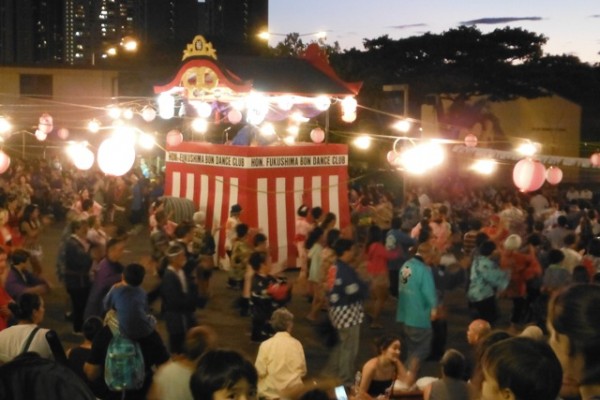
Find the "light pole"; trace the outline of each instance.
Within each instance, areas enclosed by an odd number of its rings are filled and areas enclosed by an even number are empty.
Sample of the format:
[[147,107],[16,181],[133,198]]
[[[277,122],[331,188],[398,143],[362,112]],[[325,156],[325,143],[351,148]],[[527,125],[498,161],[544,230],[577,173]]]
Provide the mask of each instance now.
[[[99,53],[101,58],[113,57],[119,54],[118,47],[121,47],[125,52],[132,53],[136,52],[138,48],[138,44],[137,40],[130,36],[126,36],[120,41],[118,45],[115,45],[107,47],[104,52]],[[91,62],[92,66],[96,66],[96,50],[93,50],[91,56]]]

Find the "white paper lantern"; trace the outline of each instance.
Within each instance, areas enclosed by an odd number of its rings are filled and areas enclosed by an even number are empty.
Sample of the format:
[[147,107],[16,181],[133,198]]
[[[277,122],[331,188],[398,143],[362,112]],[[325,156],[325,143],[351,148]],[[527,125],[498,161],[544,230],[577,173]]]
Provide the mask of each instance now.
[[209,104],[205,102],[194,102],[193,105],[199,117],[205,119],[209,117],[212,113],[212,106]]
[[355,121],[357,117],[356,112],[350,112],[348,113],[344,113],[342,116],[342,120],[347,123],[351,123]]
[[181,132],[177,130],[172,130],[167,133],[166,141],[168,146],[174,147],[182,143],[183,141],[183,136]]
[[147,106],[142,109],[141,115],[143,120],[147,122],[152,122],[156,117],[156,110],[149,106]]
[[80,147],[77,151],[72,154],[72,159],[74,164],[78,169],[83,170],[89,170],[92,166],[94,162],[94,155],[92,151],[86,147]]
[[320,111],[325,111],[330,108],[331,102],[330,97],[322,95],[324,96],[319,96],[315,98],[313,102],[316,108]]
[[0,150],[0,174],[1,174],[7,171],[10,166],[10,162],[11,162],[10,158],[4,151]]
[[35,131],[35,136],[38,141],[44,141],[47,137],[47,133],[39,129]]
[[133,147],[130,143],[126,143],[116,137],[110,137],[102,142],[98,150],[97,159],[100,169],[106,174],[116,176],[121,176],[128,172],[132,167],[135,161],[135,151]]
[[322,143],[325,137],[325,133],[323,129],[319,127],[318,127],[316,128],[315,128],[311,131],[310,136],[313,142],[316,143]]
[[596,152],[597,153],[592,154],[590,158],[590,161],[593,166],[600,166],[600,153]]
[[171,95],[167,93],[161,93],[158,97],[157,101],[159,110],[159,116],[163,119],[170,119],[174,117],[175,113],[175,98]]
[[[45,134],[46,135],[50,133],[53,129],[53,118],[47,113],[43,113],[39,118],[38,130]],[[40,140],[45,140],[45,136],[44,139],[37,139]]]
[[242,119],[243,116],[242,115],[241,111],[240,111],[236,109],[232,109],[228,112],[227,117],[230,123],[234,124],[238,124]]

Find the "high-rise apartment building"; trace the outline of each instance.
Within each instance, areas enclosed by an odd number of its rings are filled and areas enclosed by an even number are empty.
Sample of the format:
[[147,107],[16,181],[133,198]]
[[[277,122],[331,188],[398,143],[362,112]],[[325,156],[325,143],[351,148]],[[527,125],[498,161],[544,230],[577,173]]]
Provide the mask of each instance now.
[[222,52],[253,52],[265,43],[256,41],[256,33],[268,27],[268,0],[0,0],[0,64],[50,64],[89,65],[99,61],[109,47],[116,46],[126,35],[138,39],[142,49],[148,49],[146,56],[178,57],[185,46],[198,34],[206,36]]
[[64,44],[63,35],[64,25],[63,4],[64,0],[1,0],[0,5],[0,64],[51,64],[64,62]]

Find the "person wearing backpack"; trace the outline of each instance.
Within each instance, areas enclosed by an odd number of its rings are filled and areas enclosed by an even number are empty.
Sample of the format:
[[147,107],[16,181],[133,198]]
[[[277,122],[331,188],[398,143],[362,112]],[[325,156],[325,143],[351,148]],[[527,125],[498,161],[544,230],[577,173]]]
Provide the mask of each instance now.
[[[104,377],[100,398],[107,400],[125,399],[130,400],[146,399],[147,393],[150,387],[154,370],[169,360],[170,356],[159,334],[155,331],[150,335],[137,340],[131,340],[120,334],[118,320],[114,311],[110,311],[105,318],[105,324],[94,338],[89,356],[84,366],[84,373],[91,382]],[[124,382],[133,385],[131,390],[116,386],[120,383]]]
[[131,263],[124,268],[123,275],[123,280],[113,286],[104,299],[104,307],[106,311],[113,309],[117,312],[117,316],[119,323],[120,332],[130,339],[140,339],[150,335],[155,330],[156,324],[156,318],[148,312],[147,294],[141,286],[145,275],[145,270],[143,266],[135,263]]

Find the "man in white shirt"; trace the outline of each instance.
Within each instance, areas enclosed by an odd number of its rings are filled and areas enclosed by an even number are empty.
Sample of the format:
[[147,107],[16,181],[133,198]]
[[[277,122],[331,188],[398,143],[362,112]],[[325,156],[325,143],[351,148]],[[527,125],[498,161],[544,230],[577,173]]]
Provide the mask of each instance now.
[[265,341],[260,345],[255,365],[259,376],[258,389],[259,396],[268,399],[277,399],[285,397],[285,393],[302,385],[302,377],[306,375],[307,371],[304,351],[301,343],[291,336],[294,315],[285,308],[278,308],[271,317],[271,325],[276,333],[273,337]]
[[534,196],[532,196],[529,202],[530,206],[534,208],[536,217],[538,217],[542,215],[544,211],[550,207],[550,204],[548,200],[542,193],[538,191]]

